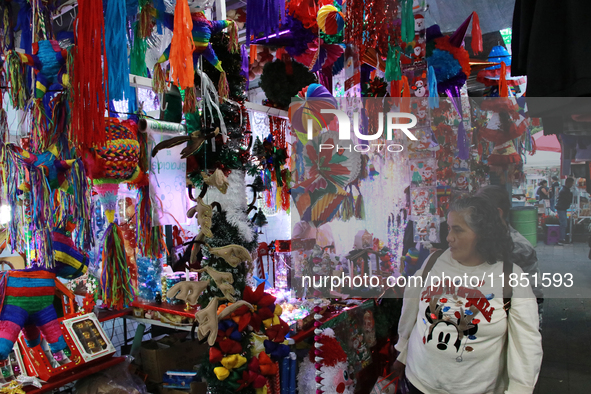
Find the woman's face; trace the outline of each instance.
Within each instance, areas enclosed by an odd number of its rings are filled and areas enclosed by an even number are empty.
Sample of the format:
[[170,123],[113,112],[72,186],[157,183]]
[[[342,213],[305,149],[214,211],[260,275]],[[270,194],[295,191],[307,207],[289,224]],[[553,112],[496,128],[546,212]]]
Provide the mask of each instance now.
[[465,265],[477,265],[482,263],[482,259],[476,249],[477,237],[476,233],[468,226],[462,214],[458,212],[450,212],[447,219],[449,228],[449,233],[447,237],[452,257],[459,262]]

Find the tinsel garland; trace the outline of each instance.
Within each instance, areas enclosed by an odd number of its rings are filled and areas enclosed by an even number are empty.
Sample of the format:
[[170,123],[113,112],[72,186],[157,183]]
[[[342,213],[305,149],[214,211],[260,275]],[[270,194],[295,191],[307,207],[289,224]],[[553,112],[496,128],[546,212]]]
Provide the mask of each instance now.
[[[214,248],[234,244],[239,245],[244,247],[252,253],[258,246],[256,234],[253,230],[255,237],[251,242],[247,242],[241,235],[237,227],[228,222],[225,212],[214,212],[212,219],[212,225],[211,229],[214,237],[206,240],[209,245]],[[221,272],[231,272],[234,277],[234,287],[239,294],[240,299],[246,285],[245,279],[246,267],[244,263],[235,268],[231,266],[223,259],[210,254],[206,247],[202,249],[204,257],[203,266],[209,266]],[[223,293],[219,289],[210,287],[204,291],[199,299],[199,305],[208,305],[213,296],[223,297]],[[209,277],[205,272],[199,280],[209,279]]]
[[137,20],[133,25],[133,34],[134,38],[133,45],[130,55],[130,70],[131,74],[147,77],[148,74],[147,71],[146,59],[145,59],[148,46],[147,42],[141,35],[139,29],[139,23]]
[[[106,145],[106,132],[104,116],[105,104],[105,88],[103,84],[104,76],[108,74],[108,70],[104,36],[103,6],[102,1],[88,0],[78,0],[78,12],[75,23],[75,39],[74,70],[72,78],[72,97],[71,101],[72,115],[72,140],[76,143],[87,147],[102,146]],[[104,62],[104,71],[102,66]]]
[[127,54],[126,13],[125,2],[120,0],[107,0],[105,14],[105,35],[106,53],[109,67],[108,72],[108,76],[109,96],[110,100],[123,100],[125,89],[129,84],[129,66]]
[[290,130],[289,124],[287,119],[278,117],[269,116],[269,124],[270,132],[277,147],[282,149],[286,148],[285,136],[289,134]]
[[127,261],[127,256],[125,251],[123,234],[117,223],[112,223],[106,231],[102,247],[102,271],[100,283],[103,296],[103,303],[108,307],[120,310],[129,306],[135,297],[133,286],[131,286],[131,277]]

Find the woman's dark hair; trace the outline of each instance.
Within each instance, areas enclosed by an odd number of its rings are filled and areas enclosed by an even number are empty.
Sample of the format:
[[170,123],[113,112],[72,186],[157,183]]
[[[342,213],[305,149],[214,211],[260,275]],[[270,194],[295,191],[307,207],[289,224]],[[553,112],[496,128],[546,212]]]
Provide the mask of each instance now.
[[511,202],[509,194],[506,189],[500,186],[496,185],[489,185],[479,189],[476,193],[475,196],[487,198],[492,204],[496,208],[500,208],[503,213],[503,219],[507,220],[511,209]]
[[487,199],[483,197],[474,197],[466,196],[453,200],[450,205],[449,212],[456,212],[462,215],[467,224],[477,235],[476,250],[487,263],[493,264],[499,261],[506,261],[513,248],[513,242],[507,226],[503,223],[495,206]]
[[548,183],[547,182],[546,180],[541,180],[538,184],[538,186],[541,186]]

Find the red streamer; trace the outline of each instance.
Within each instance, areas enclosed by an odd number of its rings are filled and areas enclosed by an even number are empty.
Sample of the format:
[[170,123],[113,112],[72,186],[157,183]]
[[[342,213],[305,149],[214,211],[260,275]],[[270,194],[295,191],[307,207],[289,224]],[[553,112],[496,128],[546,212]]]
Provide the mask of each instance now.
[[[72,141],[87,148],[98,146],[104,146],[106,142],[106,132],[104,116],[105,106],[105,91],[108,91],[108,69],[104,38],[103,2],[94,0],[79,0],[75,31],[77,32],[75,42],[74,68],[72,82]],[[104,70],[102,66],[104,61]]]

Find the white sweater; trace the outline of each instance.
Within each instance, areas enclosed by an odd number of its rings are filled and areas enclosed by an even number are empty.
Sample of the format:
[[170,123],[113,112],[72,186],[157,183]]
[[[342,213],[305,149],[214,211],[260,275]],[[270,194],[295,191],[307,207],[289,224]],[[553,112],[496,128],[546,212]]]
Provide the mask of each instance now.
[[[412,384],[426,394],[501,394],[532,394],[538,376],[542,358],[541,336],[538,330],[539,319],[536,300],[530,286],[514,286],[509,318],[503,308],[503,292],[502,283],[503,266],[501,262],[491,265],[486,263],[473,267],[463,266],[451,257],[448,249],[439,258],[433,267],[423,288],[407,286],[398,330],[399,340],[395,347],[400,353],[398,360],[406,365],[406,375]],[[450,277],[461,276],[463,282],[446,287],[435,286],[431,289],[431,276],[442,279],[443,275]],[[475,276],[472,282],[476,287],[464,282],[464,273],[470,277]],[[512,271],[520,276],[523,271],[515,264]],[[422,276],[423,266],[414,276]],[[505,370],[505,359],[509,363]]]

